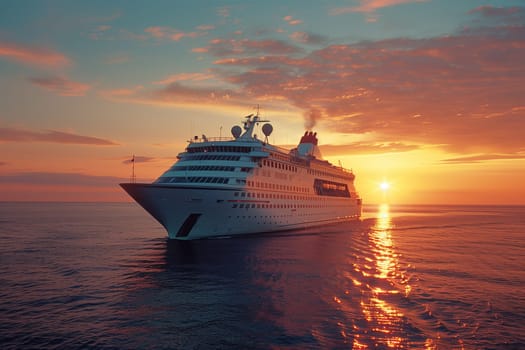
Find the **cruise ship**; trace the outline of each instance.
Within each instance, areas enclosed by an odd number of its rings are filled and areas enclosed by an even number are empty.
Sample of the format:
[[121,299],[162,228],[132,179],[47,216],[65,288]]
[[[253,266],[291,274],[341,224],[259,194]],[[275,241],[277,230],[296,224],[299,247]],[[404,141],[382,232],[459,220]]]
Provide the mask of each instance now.
[[[354,186],[355,174],[351,171],[323,160],[319,150],[317,135],[311,131],[305,132],[296,148],[289,150],[269,144],[268,137],[274,129],[268,120],[262,120],[257,113],[246,116],[243,122],[243,128],[236,126],[231,128],[232,138],[209,138],[204,135],[191,139],[185,151],[178,154],[176,162],[152,183],[121,183],[121,187],[167,230],[169,238],[185,240],[301,229],[360,218],[362,202]],[[259,138],[256,133],[260,125],[264,136]]]

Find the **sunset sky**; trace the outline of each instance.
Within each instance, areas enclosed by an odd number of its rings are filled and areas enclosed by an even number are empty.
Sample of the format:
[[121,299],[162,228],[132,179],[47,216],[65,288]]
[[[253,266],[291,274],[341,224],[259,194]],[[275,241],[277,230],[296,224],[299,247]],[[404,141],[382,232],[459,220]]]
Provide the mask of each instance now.
[[[327,160],[355,170],[356,185],[365,203],[464,204],[525,204],[525,1],[390,0],[302,1],[2,1],[0,15],[0,200],[73,201],[132,201],[117,185],[128,180],[131,173],[130,157],[135,153],[137,178],[151,182],[173,163],[192,135],[229,136],[229,129],[260,104],[262,116],[271,120],[274,128],[270,143],[293,147],[304,133],[305,115],[315,118],[321,151]],[[388,190],[379,187],[384,180],[390,184]]]

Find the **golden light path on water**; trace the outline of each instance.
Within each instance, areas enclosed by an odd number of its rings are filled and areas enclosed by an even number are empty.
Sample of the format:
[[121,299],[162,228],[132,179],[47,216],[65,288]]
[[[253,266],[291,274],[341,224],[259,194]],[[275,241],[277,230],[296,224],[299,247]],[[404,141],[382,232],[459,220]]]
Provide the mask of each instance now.
[[[403,298],[408,297],[411,291],[411,287],[399,263],[399,255],[396,251],[392,237],[393,224],[389,204],[381,204],[378,209],[375,225],[370,229],[369,242],[373,257],[367,261],[371,266],[364,265],[369,272],[361,271],[366,280],[371,281],[366,286],[369,292],[363,294],[360,304],[362,314],[368,323],[372,325],[370,333],[365,335],[355,335],[353,342],[353,349],[367,349],[371,346],[398,349],[411,347],[411,342],[407,337],[405,329],[407,320],[400,308],[395,306]],[[423,345],[427,349],[436,349],[432,339],[427,339]]]

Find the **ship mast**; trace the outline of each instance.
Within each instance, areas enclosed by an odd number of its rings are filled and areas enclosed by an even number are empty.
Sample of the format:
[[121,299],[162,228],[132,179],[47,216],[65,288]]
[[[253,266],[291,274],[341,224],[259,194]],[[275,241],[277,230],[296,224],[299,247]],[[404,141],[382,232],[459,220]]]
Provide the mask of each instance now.
[[260,122],[269,122],[269,120],[264,120],[260,119],[259,114],[259,105],[257,105],[256,110],[256,114],[251,114],[245,117],[246,121],[243,122],[245,132],[239,137],[242,139],[253,139],[253,132],[255,125],[259,123]]

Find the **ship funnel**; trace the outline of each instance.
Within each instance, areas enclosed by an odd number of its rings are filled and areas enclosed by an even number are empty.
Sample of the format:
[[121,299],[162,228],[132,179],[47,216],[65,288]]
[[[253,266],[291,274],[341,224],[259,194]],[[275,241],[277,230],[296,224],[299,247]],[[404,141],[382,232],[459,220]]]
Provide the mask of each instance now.
[[318,147],[317,146],[318,144],[317,133],[313,133],[312,131],[306,131],[304,135],[302,136],[299,144],[297,148],[297,151],[300,156],[309,156],[317,158],[322,159],[322,157]]

